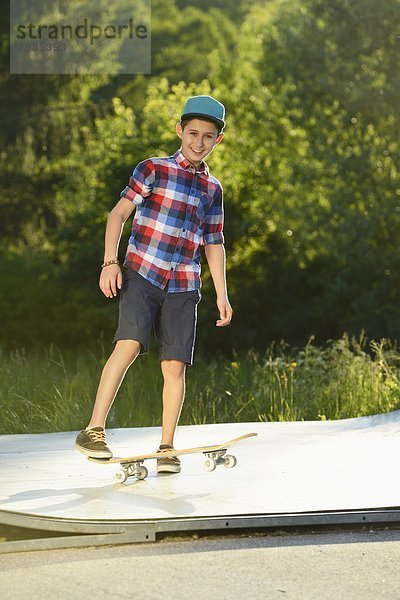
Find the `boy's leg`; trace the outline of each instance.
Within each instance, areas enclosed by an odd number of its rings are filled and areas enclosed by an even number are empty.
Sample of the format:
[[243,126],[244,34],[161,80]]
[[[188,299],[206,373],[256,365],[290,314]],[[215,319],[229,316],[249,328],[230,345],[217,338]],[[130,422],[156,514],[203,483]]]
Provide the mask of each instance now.
[[113,454],[109,447],[107,446],[105,436],[105,423],[110,409],[127,370],[140,352],[140,342],[130,339],[117,341],[114,350],[103,369],[98,388],[95,403],[90,421],[87,428],[79,433],[75,441],[75,447],[85,455],[100,458],[111,458]]
[[98,388],[95,403],[90,421],[86,429],[90,429],[94,427],[101,427],[105,428],[106,419],[120,386],[129,367],[134,361],[138,355],[140,350],[140,343],[135,340],[118,340],[114,349],[103,369]]
[[161,310],[155,322],[156,335],[160,345],[160,364],[164,379],[163,398],[162,439],[161,444],[173,446],[173,440],[183,404],[185,392],[185,373],[186,365],[192,365],[195,340],[197,313],[197,306],[201,297],[200,290],[178,293],[166,293]]
[[185,363],[177,360],[162,360],[160,364],[164,380],[163,391],[163,396],[162,435],[161,444],[167,444],[173,447],[173,441],[176,428],[178,423],[184,400],[185,388]]

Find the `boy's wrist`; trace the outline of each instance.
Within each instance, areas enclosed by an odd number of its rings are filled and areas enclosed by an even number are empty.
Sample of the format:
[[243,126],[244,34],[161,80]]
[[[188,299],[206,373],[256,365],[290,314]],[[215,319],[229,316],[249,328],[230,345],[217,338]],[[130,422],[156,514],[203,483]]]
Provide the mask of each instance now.
[[115,264],[119,265],[119,261],[118,258],[113,258],[115,259],[106,260],[102,263],[101,268],[103,268],[110,265]]

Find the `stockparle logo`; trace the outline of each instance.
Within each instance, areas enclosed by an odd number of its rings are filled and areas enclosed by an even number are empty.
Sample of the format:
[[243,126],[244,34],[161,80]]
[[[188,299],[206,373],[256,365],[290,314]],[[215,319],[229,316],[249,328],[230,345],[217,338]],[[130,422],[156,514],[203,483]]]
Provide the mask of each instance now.
[[61,2],[34,0],[28,4],[23,0],[10,0],[10,73],[23,74],[120,74],[151,73],[151,0],[120,0],[115,4],[102,0],[98,0],[95,7],[88,7],[83,0],[72,0]]

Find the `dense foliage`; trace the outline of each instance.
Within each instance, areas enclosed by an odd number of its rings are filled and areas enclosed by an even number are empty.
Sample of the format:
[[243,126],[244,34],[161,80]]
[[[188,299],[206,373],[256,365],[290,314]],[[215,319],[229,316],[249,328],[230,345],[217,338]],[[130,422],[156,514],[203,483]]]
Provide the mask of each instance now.
[[[106,300],[98,288],[99,265],[102,260],[105,222],[135,164],[148,156],[172,154],[180,145],[174,128],[187,95],[209,93],[225,102],[227,110],[226,138],[207,161],[224,186],[229,290],[235,313],[230,328],[215,329],[216,310],[214,295],[205,262],[203,299],[200,306],[198,342],[203,350],[264,349],[273,339],[302,344],[313,334],[318,342],[365,330],[367,336],[399,338],[400,310],[398,276],[400,269],[400,203],[399,36],[396,17],[400,8],[400,0],[309,0],[219,1],[152,0],[152,76],[58,76],[6,75],[8,64],[7,28],[3,28],[1,48],[1,93],[6,115],[1,124],[0,255],[2,342],[13,347],[52,342],[72,346],[101,338],[111,341],[116,326],[118,299]],[[127,221],[120,247],[120,258],[124,256],[130,225]]]

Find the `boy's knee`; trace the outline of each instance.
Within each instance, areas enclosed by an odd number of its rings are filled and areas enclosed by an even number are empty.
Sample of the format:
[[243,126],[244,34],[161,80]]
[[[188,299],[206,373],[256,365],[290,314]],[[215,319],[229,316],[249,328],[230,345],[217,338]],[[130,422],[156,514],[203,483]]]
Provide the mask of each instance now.
[[161,360],[161,366],[162,372],[164,377],[182,378],[185,372],[185,367],[186,367],[185,363],[177,360]]
[[128,340],[118,340],[115,345],[115,352],[122,354],[128,361],[132,361],[136,358],[140,351],[141,343],[135,340],[131,340],[127,339]]

